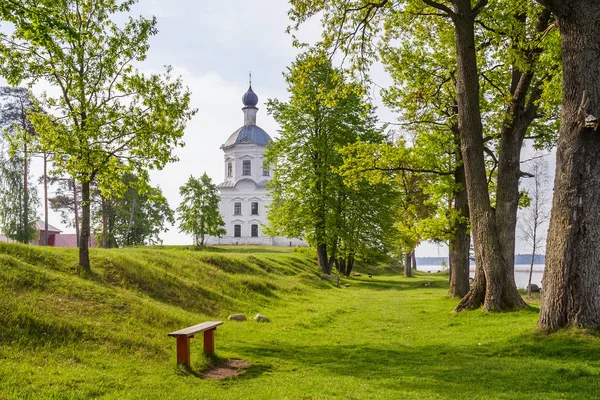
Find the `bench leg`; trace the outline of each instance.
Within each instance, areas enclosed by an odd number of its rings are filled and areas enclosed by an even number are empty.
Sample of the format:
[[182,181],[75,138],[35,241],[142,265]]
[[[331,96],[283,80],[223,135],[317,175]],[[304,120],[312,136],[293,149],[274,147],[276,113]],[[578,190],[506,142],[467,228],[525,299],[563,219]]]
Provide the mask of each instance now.
[[214,354],[215,350],[214,341],[214,334],[216,329],[210,329],[212,330],[205,331],[204,334],[204,353],[209,356]]
[[177,363],[182,364],[189,367],[190,365],[190,337],[182,337],[177,337]]

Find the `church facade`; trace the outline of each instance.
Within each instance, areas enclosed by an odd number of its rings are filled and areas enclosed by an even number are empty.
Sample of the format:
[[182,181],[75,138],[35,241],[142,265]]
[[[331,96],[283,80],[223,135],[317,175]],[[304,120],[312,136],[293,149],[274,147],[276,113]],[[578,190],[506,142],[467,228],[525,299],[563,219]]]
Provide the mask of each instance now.
[[267,146],[272,140],[268,133],[256,124],[258,97],[254,92],[251,83],[248,91],[242,96],[244,119],[244,125],[233,133],[221,147],[224,153],[224,181],[218,185],[221,198],[219,205],[219,210],[224,220],[227,233],[216,241],[221,244],[255,244],[288,246],[307,245],[303,240],[269,236],[262,231],[267,223],[267,209],[271,201],[266,184],[271,179],[273,171],[265,161],[264,154]]

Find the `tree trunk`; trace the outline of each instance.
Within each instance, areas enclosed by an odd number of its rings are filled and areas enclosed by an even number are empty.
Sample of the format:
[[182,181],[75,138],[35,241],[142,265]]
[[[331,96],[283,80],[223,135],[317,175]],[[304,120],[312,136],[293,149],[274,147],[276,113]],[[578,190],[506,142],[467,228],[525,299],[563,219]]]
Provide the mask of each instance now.
[[411,253],[411,257],[412,267],[413,270],[417,270],[417,266],[415,250],[413,249]]
[[[130,245],[130,233],[136,211],[136,198],[133,199],[132,207],[129,220],[128,223],[125,236],[125,245]],[[197,247],[198,245],[198,241],[196,245]]]
[[409,251],[407,251],[404,257],[404,276],[407,277],[412,277],[411,258],[411,252]]
[[[527,292],[529,296],[531,296],[532,290],[531,291],[531,286],[532,274],[534,265],[535,257],[535,247],[532,255],[531,258],[531,259],[529,275],[527,288]],[[535,232],[534,234],[534,241],[535,239]]]
[[80,247],[80,231],[78,199],[77,187],[77,183],[75,179],[73,179],[72,182],[73,186],[74,206],[74,212],[76,236],[76,243],[77,247]]
[[102,246],[105,250],[107,247],[107,225],[106,206],[106,202],[105,198],[101,195],[101,206],[102,228]]
[[[521,71],[517,66],[513,66],[511,89],[511,102],[506,111],[506,118],[501,132],[498,162],[497,196],[496,201],[496,216],[498,227],[498,233],[503,255],[510,269],[512,277],[514,274],[514,260],[518,205],[520,197],[519,188],[519,182],[521,177],[520,162],[520,157],[524,139],[529,128],[536,117],[538,109],[538,101],[542,93],[539,82],[534,84],[533,80],[535,71]],[[551,17],[550,12],[545,8],[538,17],[536,30],[540,35],[547,30]],[[534,65],[542,49],[534,48],[527,53],[529,64]],[[524,14],[522,20],[523,25],[527,22]]]
[[327,255],[327,249],[326,244],[319,244],[317,247],[317,253],[319,266],[320,266],[324,274],[330,275],[331,271],[329,261]]
[[351,273],[353,268],[354,262],[354,256],[349,256],[346,267],[346,275],[349,276],[350,276]]
[[91,270],[89,256],[89,249],[90,227],[91,223],[90,218],[90,181],[82,181],[82,210],[81,233],[79,244],[79,263],[86,271],[90,272]]
[[47,173],[47,157],[48,157],[47,153],[44,153],[43,160],[44,160],[43,173],[44,197],[44,226],[45,232],[43,241],[43,245],[46,246],[48,245],[48,231],[49,227],[48,216],[48,196]]
[[340,275],[347,275],[346,270],[346,260],[344,259],[336,259],[335,264],[336,262],[336,268],[338,271]]
[[455,26],[457,61],[457,85],[458,121],[461,137],[461,149],[464,163],[466,184],[475,251],[477,269],[483,269],[483,273],[478,273],[474,284],[469,292],[456,307],[455,311],[479,307],[483,298],[484,310],[495,311],[517,310],[527,306],[518,292],[508,264],[503,256],[497,229],[495,213],[490,204],[484,158],[483,133],[479,103],[479,72],[477,67],[474,31],[474,16],[470,0],[453,0],[454,10],[453,21]]
[[[600,44],[600,2],[590,0],[548,1],[558,19],[561,34],[563,71],[563,102],[560,137],[558,143],[553,202],[546,253],[546,265],[542,285],[539,328],[552,331],[568,326],[576,326],[592,329],[600,329],[600,248],[600,160],[600,136],[592,116],[600,116]],[[586,128],[586,115],[589,120]]]
[[21,243],[28,243],[28,233],[29,219],[28,221],[29,213],[29,199],[28,176],[28,165],[27,142],[25,138],[23,152],[24,150],[24,173],[23,178],[24,184],[23,209],[22,218],[22,222]]
[[[449,291],[449,296],[454,297],[461,298],[465,296],[469,290],[469,272],[470,262],[469,258],[470,242],[470,234],[467,220],[455,223],[455,228],[454,237],[450,240],[449,247],[450,252],[449,257],[450,284]],[[465,179],[464,167],[462,163],[462,159],[459,155],[457,162],[459,166],[455,170],[454,175],[456,184],[461,185],[454,193],[454,209],[464,218],[469,218],[469,210]]]

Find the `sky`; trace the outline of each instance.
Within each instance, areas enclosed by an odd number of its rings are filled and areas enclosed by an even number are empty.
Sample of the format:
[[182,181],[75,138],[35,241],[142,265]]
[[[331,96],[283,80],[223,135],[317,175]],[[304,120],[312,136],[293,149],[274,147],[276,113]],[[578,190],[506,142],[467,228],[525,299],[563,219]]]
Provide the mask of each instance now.
[[[199,110],[187,126],[184,138],[186,146],[175,151],[180,161],[166,166],[163,170],[151,172],[152,185],[159,185],[174,210],[180,203],[179,188],[192,175],[199,177],[205,172],[218,184],[224,176],[221,146],[234,131],[243,125],[243,118],[241,98],[248,88],[249,72],[252,72],[252,85],[259,98],[257,124],[267,131],[273,138],[277,137],[278,124],[266,112],[265,102],[270,98],[284,100],[288,97],[283,73],[299,52],[292,45],[292,37],[285,32],[289,22],[287,14],[289,4],[282,0],[258,0],[250,1],[234,0],[214,2],[191,0],[141,0],[132,10],[133,16],[157,17],[159,34],[151,38],[148,58],[139,68],[144,72],[161,72],[167,64],[172,66],[174,74],[181,75],[192,94],[192,106]],[[298,34],[302,41],[313,42],[320,37],[320,27],[317,20],[305,24]],[[179,232],[177,227],[173,227],[161,236],[165,244],[191,244],[192,238]],[[447,248],[426,244],[417,249],[417,256],[447,256]],[[393,121],[395,116],[380,103],[378,96],[374,93],[381,120]],[[373,72],[374,81],[382,86],[390,80],[381,69]],[[49,216],[50,223],[69,232],[73,231],[63,226],[57,213]],[[53,90],[39,85],[33,91]],[[518,251],[527,251],[518,247]]]

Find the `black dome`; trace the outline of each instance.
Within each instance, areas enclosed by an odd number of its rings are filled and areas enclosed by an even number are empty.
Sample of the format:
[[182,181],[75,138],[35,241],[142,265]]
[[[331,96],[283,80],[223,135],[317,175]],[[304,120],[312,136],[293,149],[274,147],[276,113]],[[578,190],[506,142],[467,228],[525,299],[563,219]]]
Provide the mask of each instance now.
[[256,107],[256,104],[257,106],[259,100],[257,95],[253,92],[252,87],[250,86],[247,92],[243,95],[242,100],[244,106],[249,107]]

